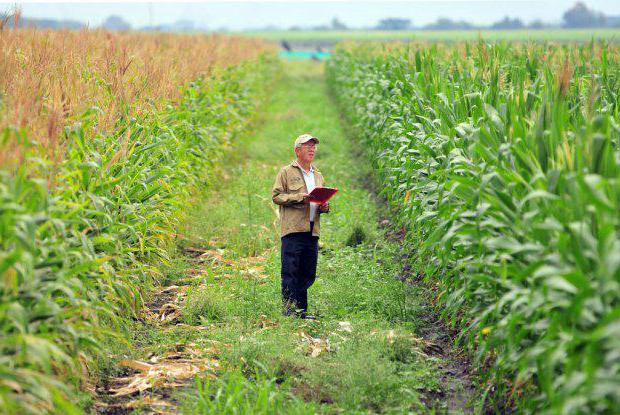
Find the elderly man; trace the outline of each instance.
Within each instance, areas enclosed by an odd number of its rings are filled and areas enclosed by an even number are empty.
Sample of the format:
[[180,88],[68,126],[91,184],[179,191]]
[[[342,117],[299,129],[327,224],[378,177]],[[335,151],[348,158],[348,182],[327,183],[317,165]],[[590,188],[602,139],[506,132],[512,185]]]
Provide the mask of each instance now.
[[279,209],[281,224],[281,274],[282,294],[285,314],[295,313],[302,318],[311,319],[316,317],[307,314],[308,305],[307,296],[307,289],[315,282],[318,253],[318,243],[320,224],[320,214],[329,212],[329,204],[318,205],[313,202],[309,202],[309,193],[316,187],[324,187],[324,181],[323,176],[312,163],[319,140],[310,134],[302,134],[295,140],[294,149],[297,159],[279,171],[272,190],[272,196],[273,202],[279,205]]

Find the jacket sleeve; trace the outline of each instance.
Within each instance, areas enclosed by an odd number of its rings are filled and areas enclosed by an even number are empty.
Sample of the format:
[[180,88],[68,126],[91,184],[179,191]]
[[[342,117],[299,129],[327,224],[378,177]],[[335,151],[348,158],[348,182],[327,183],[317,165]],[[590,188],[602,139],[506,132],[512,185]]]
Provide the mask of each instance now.
[[283,168],[278,174],[275,180],[272,190],[272,199],[274,203],[279,205],[286,206],[290,206],[298,204],[303,202],[303,193],[285,193],[285,174]]

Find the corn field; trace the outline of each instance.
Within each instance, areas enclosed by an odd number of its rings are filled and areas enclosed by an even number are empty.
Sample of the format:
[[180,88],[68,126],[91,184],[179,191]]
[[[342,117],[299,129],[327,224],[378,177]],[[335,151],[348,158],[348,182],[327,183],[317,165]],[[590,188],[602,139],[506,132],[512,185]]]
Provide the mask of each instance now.
[[[35,142],[39,152],[56,161],[63,156],[64,128],[80,118],[85,111],[92,110],[93,126],[87,135],[114,131],[120,118],[128,118],[152,111],[160,111],[166,104],[178,102],[186,85],[200,76],[209,75],[218,70],[261,55],[269,49],[266,44],[253,39],[218,35],[192,35],[121,33],[101,31],[82,31],[27,29],[16,30],[0,29],[0,95],[0,128],[26,129],[30,142]],[[6,164],[16,159],[21,162],[26,156],[20,153],[24,150],[17,137],[11,137],[11,147],[5,142],[0,162]]]
[[327,78],[333,92],[373,160],[389,204],[407,231],[406,239],[421,275],[435,291],[437,305],[448,322],[461,330],[461,340],[476,358],[474,364],[482,375],[487,403],[498,412],[512,408],[525,413],[613,413],[620,405],[620,123],[620,51],[616,44],[594,43],[576,45],[489,43],[479,42],[448,45],[343,45],[327,65]]
[[217,36],[122,34],[0,28],[0,381],[0,406],[2,413],[80,413],[76,395],[91,388],[90,378],[97,372],[97,359],[110,342],[122,343],[126,321],[137,317],[144,291],[160,277],[156,264],[167,263],[184,206],[196,190],[210,185],[211,170],[238,134],[246,129],[264,97],[277,66],[269,46],[258,41]]

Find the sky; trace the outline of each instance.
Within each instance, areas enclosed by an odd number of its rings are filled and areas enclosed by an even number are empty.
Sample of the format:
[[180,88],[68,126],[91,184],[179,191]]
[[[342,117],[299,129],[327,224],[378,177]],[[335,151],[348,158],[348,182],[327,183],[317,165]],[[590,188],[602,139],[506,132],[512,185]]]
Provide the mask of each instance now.
[[[417,27],[433,22],[440,16],[458,20],[465,20],[475,24],[486,25],[501,19],[505,16],[518,17],[527,23],[538,18],[546,22],[557,23],[561,21],[563,12],[574,4],[576,0],[546,0],[478,1],[452,0],[366,1],[327,0],[321,1],[235,1],[171,2],[90,2],[84,1],[72,3],[19,1],[8,3],[0,0],[0,13],[12,9],[17,3],[25,17],[79,20],[93,27],[99,26],[110,14],[119,15],[135,28],[151,25],[168,24],[181,20],[192,20],[199,28],[239,30],[265,27],[271,25],[282,29],[294,26],[308,27],[329,23],[335,16],[349,27],[364,28],[372,27],[381,19],[391,17],[408,18]],[[585,0],[586,6],[609,15],[620,15],[620,0]]]

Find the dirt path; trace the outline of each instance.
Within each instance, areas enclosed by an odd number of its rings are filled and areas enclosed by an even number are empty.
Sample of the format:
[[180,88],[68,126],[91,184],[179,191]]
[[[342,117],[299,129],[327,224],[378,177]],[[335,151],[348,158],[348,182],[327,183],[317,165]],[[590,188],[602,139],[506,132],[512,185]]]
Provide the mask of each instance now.
[[[380,208],[372,194],[363,186],[369,167],[353,157],[355,143],[346,139],[338,114],[325,89],[320,66],[310,61],[287,67],[287,74],[277,87],[260,126],[238,145],[236,161],[230,164],[217,190],[198,197],[181,234],[179,256],[165,272],[167,283],[154,294],[133,334],[133,353],[118,358],[118,366],[98,388],[97,414],[121,414],[138,409],[143,413],[294,413],[298,414],[335,413],[471,412],[464,403],[471,395],[466,366],[459,363],[442,328],[428,311],[420,289],[404,279],[402,252],[398,242],[390,239],[379,225]],[[280,307],[278,227],[270,197],[271,184],[279,167],[293,159],[292,140],[302,132],[311,132],[322,139],[316,161],[329,185],[342,189],[332,203],[332,212],[322,218],[318,279],[309,292],[311,312],[320,315],[318,323],[282,316]]]

